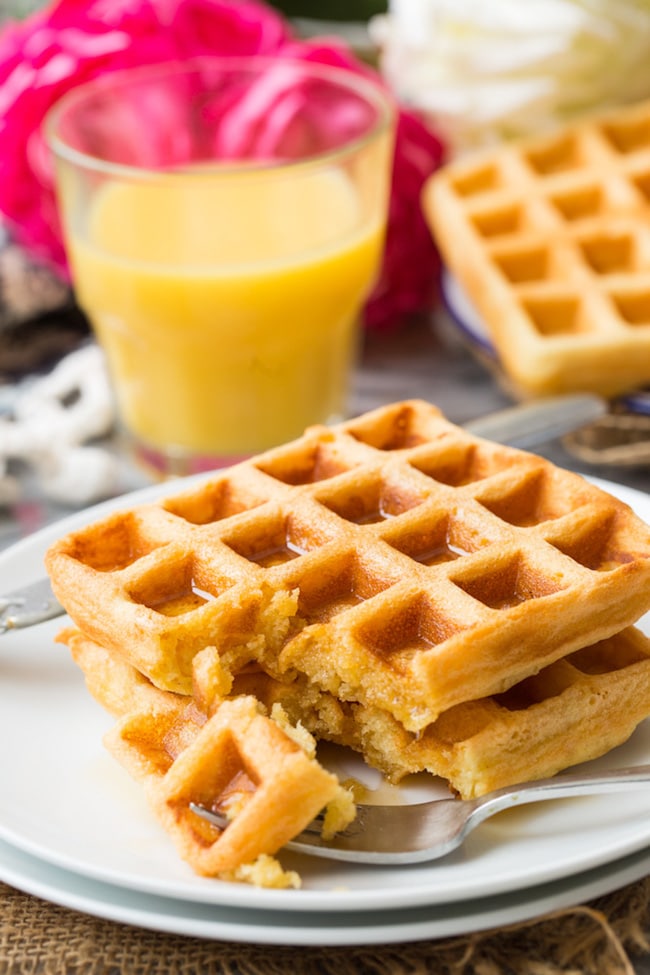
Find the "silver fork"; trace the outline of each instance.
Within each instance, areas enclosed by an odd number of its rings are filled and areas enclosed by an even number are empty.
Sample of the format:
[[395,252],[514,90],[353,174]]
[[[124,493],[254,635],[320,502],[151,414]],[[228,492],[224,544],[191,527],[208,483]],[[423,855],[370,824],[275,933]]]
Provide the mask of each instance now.
[[[318,818],[284,847],[288,850],[326,858],[362,863],[396,865],[428,861],[442,858],[460,846],[471,831],[490,816],[514,806],[546,800],[637,789],[650,783],[650,764],[615,770],[571,773],[499,790],[473,800],[443,799],[407,805],[357,805],[357,819],[347,828],[328,841],[322,838],[320,825]],[[190,808],[195,814],[221,828],[227,828],[228,820],[200,804],[191,803]]]

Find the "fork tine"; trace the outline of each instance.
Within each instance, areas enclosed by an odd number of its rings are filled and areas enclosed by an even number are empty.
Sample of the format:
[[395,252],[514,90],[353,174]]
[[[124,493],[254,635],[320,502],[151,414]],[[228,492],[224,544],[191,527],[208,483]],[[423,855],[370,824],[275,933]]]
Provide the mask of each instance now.
[[[436,860],[449,854],[460,846],[471,831],[491,815],[516,805],[546,800],[647,788],[650,783],[650,764],[604,771],[596,770],[565,773],[550,778],[507,787],[474,799],[442,799],[412,804],[390,805],[357,805],[357,818],[344,830],[327,840],[323,839],[318,830],[308,828],[283,847],[297,852],[344,861],[396,865]],[[198,815],[224,829],[228,824],[227,820],[201,805],[192,803],[189,807]]]
[[[216,812],[199,803],[190,802],[189,807],[191,811],[201,818],[223,830],[227,828],[231,821],[225,815]],[[306,834],[321,836],[321,830],[324,820],[324,815],[321,813],[314,818],[300,833],[301,838]],[[346,828],[343,832],[347,832]]]
[[[452,800],[439,800],[415,805],[377,806],[357,805],[357,818],[345,829],[337,833],[330,839],[324,840],[318,825],[319,816],[293,839],[285,844],[283,849],[314,856],[343,861],[383,864],[411,863],[439,858],[461,844],[464,835],[462,828],[466,821],[469,810],[475,803]],[[422,847],[417,840],[424,824],[434,805],[448,823],[444,823],[446,835]],[[229,819],[200,804],[191,802],[188,807],[198,816],[222,829],[228,828]],[[404,848],[399,848],[399,841],[400,833],[404,834]],[[408,840],[409,835],[415,837],[416,841],[412,846]]]

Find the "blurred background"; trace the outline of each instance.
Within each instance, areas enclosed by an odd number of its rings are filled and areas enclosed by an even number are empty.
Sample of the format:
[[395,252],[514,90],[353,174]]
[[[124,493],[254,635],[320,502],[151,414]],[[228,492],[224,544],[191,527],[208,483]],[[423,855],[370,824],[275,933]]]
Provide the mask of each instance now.
[[[352,409],[371,407],[395,394],[421,394],[438,402],[457,422],[513,401],[482,325],[463,307],[450,317],[449,298],[441,286],[441,260],[420,206],[420,194],[427,179],[443,165],[520,138],[539,135],[596,113],[650,99],[650,0],[450,0],[277,0],[268,6],[283,17],[295,39],[326,47],[330,58],[335,44],[356,70],[371,70],[395,96],[400,112],[387,250],[382,280],[366,309],[364,361]],[[16,399],[33,380],[87,341],[89,329],[66,280],[38,250],[14,239],[0,218],[0,415],[11,418]],[[23,152],[30,182],[21,183],[19,170],[0,172],[0,215],[11,205],[31,214],[44,164],[38,145],[22,145],[42,110],[35,91],[29,101],[35,120],[15,114],[13,145]],[[13,30],[31,15],[54,7],[30,0],[0,0],[0,108],[9,119],[13,99],[30,92],[21,91],[20,45],[13,51]],[[0,508],[25,495],[24,467],[5,449],[0,435]],[[643,445],[627,468],[635,484],[647,484],[649,418],[632,418],[633,436]],[[45,71],[49,51],[26,44],[22,52],[38,71]],[[8,150],[7,133],[0,126],[0,166],[8,167],[17,152]],[[173,12],[178,3],[132,4],[133,11],[145,6]],[[113,11],[120,5],[89,3],[78,10]],[[610,470],[591,459],[584,469],[597,474]],[[49,67],[54,75],[62,66],[54,59]],[[650,412],[646,390],[641,409]],[[576,462],[562,452],[558,459]],[[204,13],[211,4],[195,5]]]

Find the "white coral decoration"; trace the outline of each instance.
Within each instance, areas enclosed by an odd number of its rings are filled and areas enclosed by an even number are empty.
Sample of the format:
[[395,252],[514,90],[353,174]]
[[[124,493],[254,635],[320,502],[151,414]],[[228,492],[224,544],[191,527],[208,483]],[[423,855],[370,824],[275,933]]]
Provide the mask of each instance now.
[[380,49],[381,70],[397,96],[424,112],[457,152],[515,136],[528,135],[598,109],[650,97],[650,0],[433,0],[390,0],[387,14],[371,23],[371,32]]
[[15,401],[12,417],[0,419],[0,504],[12,503],[19,493],[17,480],[7,473],[8,462],[18,460],[33,468],[44,494],[52,500],[73,505],[88,503],[113,493],[118,483],[118,459],[103,447],[86,445],[87,441],[104,436],[110,431],[115,419],[115,408],[102,352],[97,346],[89,345],[70,354],[59,363],[50,374],[35,382]]

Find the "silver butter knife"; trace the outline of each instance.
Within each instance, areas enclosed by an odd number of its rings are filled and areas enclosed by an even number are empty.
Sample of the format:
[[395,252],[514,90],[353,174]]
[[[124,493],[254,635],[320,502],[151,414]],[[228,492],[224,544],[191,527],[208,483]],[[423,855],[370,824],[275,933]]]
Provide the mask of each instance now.
[[[522,404],[486,415],[464,424],[464,428],[474,435],[512,446],[527,449],[556,438],[597,420],[608,412],[607,401],[593,394],[569,394]],[[0,634],[41,623],[65,614],[65,610],[53,595],[49,580],[45,578],[22,587],[18,590],[0,597]]]
[[54,618],[64,614],[65,610],[55,597],[52,591],[49,578],[42,578],[0,598],[0,635],[10,630],[28,627]]

